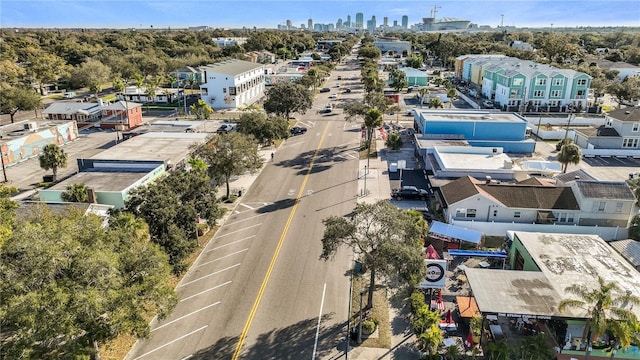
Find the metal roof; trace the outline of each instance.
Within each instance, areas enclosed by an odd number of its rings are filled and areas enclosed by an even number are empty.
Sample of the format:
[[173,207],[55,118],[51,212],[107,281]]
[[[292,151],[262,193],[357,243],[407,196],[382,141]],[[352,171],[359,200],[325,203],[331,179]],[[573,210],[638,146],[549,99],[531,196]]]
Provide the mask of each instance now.
[[629,239],[624,240],[612,241],[608,243],[622,256],[626,259],[633,265],[637,267],[640,266],[640,241]]
[[259,68],[264,66],[261,64],[255,63],[239,60],[234,59],[220,62],[215,64],[211,64],[204,66],[205,70],[223,74],[231,75],[235,76],[241,74],[245,72]]
[[434,233],[447,236],[452,238],[469,242],[476,244],[480,243],[482,237],[482,233],[478,231],[464,228],[435,221],[430,225],[429,233]]

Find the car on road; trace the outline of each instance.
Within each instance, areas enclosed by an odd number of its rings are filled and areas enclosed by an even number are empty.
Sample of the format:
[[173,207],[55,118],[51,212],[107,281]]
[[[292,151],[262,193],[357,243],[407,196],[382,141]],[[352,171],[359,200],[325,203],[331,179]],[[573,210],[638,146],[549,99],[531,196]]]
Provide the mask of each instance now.
[[66,92],[63,94],[63,98],[66,99],[71,99],[76,97],[77,96],[75,92]]
[[328,88],[324,87],[326,88],[321,88],[320,91],[321,93],[330,92],[331,90],[332,89]]
[[336,85],[337,88],[340,88],[341,86],[340,82],[339,84],[338,82]]
[[217,133],[222,134],[226,134],[228,133],[236,130],[236,126],[233,125],[228,123],[223,123],[216,131]]
[[472,88],[473,89],[470,89],[468,93],[469,95],[470,96],[475,97],[477,96],[477,92],[476,89]]
[[344,93],[350,93],[353,91],[349,88],[346,88],[344,91]]
[[294,135],[299,135],[303,134],[307,132],[307,127],[295,126],[291,128],[290,127],[290,131],[291,135],[296,136]]
[[429,192],[424,189],[420,189],[414,186],[402,186],[401,188],[392,190],[391,197],[396,200],[411,199],[419,199],[424,200],[429,197]]
[[494,105],[492,101],[488,100],[484,100],[482,101],[482,105],[484,108],[493,109],[494,107]]
[[416,90],[420,89],[420,86],[418,85],[412,85],[410,86],[406,89],[412,90]]
[[336,93],[333,94],[328,97],[331,99],[336,99],[338,98],[338,94]]

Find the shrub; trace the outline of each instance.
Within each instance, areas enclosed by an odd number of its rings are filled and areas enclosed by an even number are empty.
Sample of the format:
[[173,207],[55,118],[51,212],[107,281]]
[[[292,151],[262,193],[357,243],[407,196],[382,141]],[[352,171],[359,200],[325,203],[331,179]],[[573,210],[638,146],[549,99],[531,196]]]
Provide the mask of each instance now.
[[415,313],[416,311],[426,304],[423,293],[419,291],[416,291],[412,293],[410,298],[412,311]]
[[363,320],[362,325],[362,330],[364,334],[370,334],[374,332],[376,327],[376,325],[373,321],[369,320]]
[[562,139],[561,141],[556,144],[556,151],[560,151],[563,145],[569,144],[573,142],[573,140],[569,139]]

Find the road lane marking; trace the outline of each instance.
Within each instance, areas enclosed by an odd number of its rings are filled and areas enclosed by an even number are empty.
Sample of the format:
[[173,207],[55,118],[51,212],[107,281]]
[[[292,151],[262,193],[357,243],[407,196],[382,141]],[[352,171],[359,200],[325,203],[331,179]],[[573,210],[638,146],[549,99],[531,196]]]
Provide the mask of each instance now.
[[189,355],[188,356],[181,359],[181,360],[185,360],[189,359],[193,357],[193,354]]
[[[238,230],[236,231],[230,232],[216,237],[216,239],[217,239],[234,234],[254,227],[260,226],[263,223],[259,223],[259,224],[252,225]],[[226,228],[226,223],[225,226]]]
[[248,237],[234,241],[226,244],[217,246],[209,250],[204,251],[205,253],[207,252],[214,251],[227,246],[231,245],[247,240],[254,238],[257,235],[253,235]]
[[314,360],[316,355],[318,341],[321,322],[325,297],[327,283],[324,283],[322,295],[322,299],[321,301],[319,314],[315,338],[314,347],[312,355],[312,360]]
[[182,302],[190,299],[203,294],[210,291],[217,289],[221,287],[229,284],[233,282],[232,281],[228,281],[224,283],[213,287],[184,298],[179,301],[180,302]]
[[179,287],[182,287],[193,283],[218,274],[225,271],[229,270],[236,267],[240,266],[240,263],[238,263],[234,265],[228,267],[214,272],[204,276],[188,282],[186,283],[180,284]]
[[135,360],[141,359],[142,358],[152,353],[172,344],[183,339],[184,338],[189,336],[204,329],[208,327],[208,325],[206,325],[202,327],[182,336],[167,343],[144,354],[134,359]]
[[221,303],[220,301],[217,302],[209,305],[182,316],[166,323],[158,327],[154,328],[151,332],[158,330],[164,327],[181,320],[185,318],[195,314],[206,309],[217,305]]
[[246,248],[229,254],[206,262],[202,264],[195,266],[198,267],[206,265],[222,260],[222,259],[236,255],[240,253],[248,250],[248,248]]
[[255,316],[257,309],[260,304],[263,295],[279,254],[300,201],[303,195],[306,184],[307,183],[325,137],[329,128],[330,122],[327,122],[322,136],[315,151],[297,195],[294,205],[292,206],[290,214],[286,222],[268,268],[261,285],[246,322],[240,335],[236,348],[232,357],[232,360],[238,360],[240,353],[250,327]]
[[240,203],[239,205],[247,208],[251,210],[252,210],[256,209],[252,207],[243,203]]

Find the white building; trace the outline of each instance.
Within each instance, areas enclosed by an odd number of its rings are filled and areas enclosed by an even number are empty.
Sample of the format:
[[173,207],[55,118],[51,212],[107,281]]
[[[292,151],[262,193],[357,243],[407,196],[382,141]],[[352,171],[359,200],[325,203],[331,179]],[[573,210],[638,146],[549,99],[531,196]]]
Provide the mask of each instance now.
[[265,65],[239,60],[228,60],[218,63],[204,66],[200,68],[204,75],[204,83],[200,85],[200,91],[201,99],[214,109],[228,109],[251,105],[263,97],[265,88]]
[[219,37],[217,38],[213,38],[212,40],[217,46],[222,47],[230,46],[241,45],[245,44],[247,42],[247,38],[241,37]]

